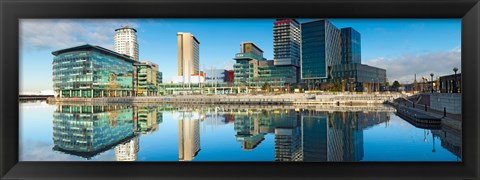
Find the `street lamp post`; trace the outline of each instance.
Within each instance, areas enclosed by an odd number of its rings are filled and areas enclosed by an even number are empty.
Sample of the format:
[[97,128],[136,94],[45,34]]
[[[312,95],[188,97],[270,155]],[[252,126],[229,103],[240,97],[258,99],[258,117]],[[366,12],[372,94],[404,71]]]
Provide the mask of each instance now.
[[372,79],[372,92],[375,92],[375,82],[373,78]]
[[422,77],[422,92],[425,93],[425,77]]
[[452,93],[457,93],[458,92],[456,86],[457,82],[456,84],[456,74],[458,70],[458,68],[456,67],[453,68],[454,74],[453,89]]
[[431,78],[431,93],[433,93],[434,92],[433,87],[433,78],[434,74],[432,73],[430,74]]

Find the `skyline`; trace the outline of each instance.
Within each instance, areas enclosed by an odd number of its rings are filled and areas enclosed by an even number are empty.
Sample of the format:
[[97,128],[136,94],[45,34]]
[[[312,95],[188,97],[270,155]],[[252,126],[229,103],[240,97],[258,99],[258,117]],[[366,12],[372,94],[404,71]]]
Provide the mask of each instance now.
[[[233,58],[239,51],[241,42],[255,42],[264,52],[264,56],[269,60],[273,59],[273,23],[276,19],[158,19],[154,20],[146,19],[112,20],[72,20],[59,19],[55,20],[20,20],[20,92],[28,92],[52,89],[51,62],[53,58],[52,51],[84,44],[98,45],[109,49],[113,49],[114,30],[126,24],[137,29],[140,59],[150,61],[159,64],[159,70],[163,75],[166,83],[177,73],[177,40],[176,33],[181,32],[189,32],[195,35],[200,41],[200,69],[213,67],[232,69],[234,62]],[[395,80],[405,83],[411,83],[416,73],[418,82],[422,76],[429,77],[430,72],[441,76],[453,73],[452,68],[457,66],[460,70],[460,19],[329,19],[337,28],[352,27],[362,35],[362,63],[386,69],[388,79],[391,83]],[[314,19],[297,19],[303,23]]]

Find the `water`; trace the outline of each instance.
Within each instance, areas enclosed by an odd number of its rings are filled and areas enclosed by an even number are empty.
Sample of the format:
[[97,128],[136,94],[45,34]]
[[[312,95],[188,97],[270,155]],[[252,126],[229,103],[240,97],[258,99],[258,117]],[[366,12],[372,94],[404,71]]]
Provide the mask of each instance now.
[[294,109],[278,107],[260,108],[249,108],[234,106],[175,106],[171,105],[153,106],[87,106],[49,105],[44,102],[20,102],[20,161],[350,161],[461,161],[461,133],[448,127],[432,130],[417,128],[394,114],[394,109],[383,105],[361,110],[349,108],[349,112],[338,108],[306,109]]

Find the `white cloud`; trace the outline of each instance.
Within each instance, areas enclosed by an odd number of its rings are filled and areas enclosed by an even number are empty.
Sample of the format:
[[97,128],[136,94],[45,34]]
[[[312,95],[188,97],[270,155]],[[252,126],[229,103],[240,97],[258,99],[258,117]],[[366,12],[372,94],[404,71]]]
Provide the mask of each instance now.
[[[451,70],[455,67],[461,69],[461,52],[460,47],[458,47],[448,51],[444,51],[434,52],[422,54],[405,54],[398,57],[392,58],[386,58],[380,57],[367,60],[362,63],[372,66],[383,68],[387,70],[387,77],[390,82],[397,80],[401,83],[410,83],[414,81],[414,73],[417,77],[417,81],[421,81],[421,77],[428,77],[430,80],[430,73],[434,73],[434,77],[447,75],[455,73]],[[460,69],[457,73],[461,73]]]
[[102,46],[108,48],[113,48],[113,37],[115,29],[127,24],[132,27],[138,28],[138,23],[134,20],[113,20],[107,19],[103,20],[89,19],[22,19],[20,22],[20,46],[22,51],[29,51],[56,50],[84,44],[89,44]]
[[[54,145],[46,142],[36,141],[30,139],[22,143],[20,147],[20,155],[19,157],[20,161],[85,161],[88,160],[82,157],[68,154],[52,150],[53,146]],[[115,161],[115,156],[113,148],[112,148],[93,157],[89,160],[98,161]]]

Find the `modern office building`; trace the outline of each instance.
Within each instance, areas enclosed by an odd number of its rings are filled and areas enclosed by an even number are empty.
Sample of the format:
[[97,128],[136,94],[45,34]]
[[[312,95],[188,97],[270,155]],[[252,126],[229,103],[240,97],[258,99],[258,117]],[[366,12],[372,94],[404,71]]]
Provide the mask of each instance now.
[[197,85],[197,87],[199,83],[204,83],[205,81],[205,74],[197,75],[199,74],[192,74],[194,75],[186,76],[173,76],[171,82],[171,83],[176,84],[181,84],[181,86],[187,88],[192,86],[193,85]]
[[332,66],[332,76],[331,81],[341,83],[344,91],[365,91],[369,92],[376,91],[380,91],[384,90],[386,81],[386,71],[387,70],[363,64],[361,64],[361,38],[360,33],[351,27],[341,28],[341,49],[342,49],[341,53],[342,59],[340,64]]
[[275,65],[276,66],[272,66],[268,67],[271,69],[270,73],[269,84],[275,84],[275,86],[292,85],[297,84],[299,81],[299,76],[300,78],[299,71],[299,67],[287,65],[283,66],[279,66]]
[[136,92],[136,96],[153,96],[157,95],[158,91],[158,85],[162,83],[162,76],[161,72],[158,71],[158,65],[152,62],[147,61],[143,61],[138,63],[134,63],[134,64],[136,71],[135,82]]
[[375,91],[381,91],[385,87],[386,79],[387,81],[386,74],[386,70],[384,69],[357,63],[350,64],[344,64],[336,65],[332,66],[332,81],[342,83],[343,87],[343,90],[348,91],[366,91],[370,92]]
[[[279,73],[279,70],[284,70],[278,68],[274,64],[274,60],[268,60],[263,57],[263,51],[253,43],[249,42],[242,42],[241,45],[241,52],[236,54],[234,68],[234,85],[240,86],[259,87],[266,83],[276,86],[283,86],[285,83],[285,78],[286,74]],[[290,66],[286,68],[293,68]]]
[[462,80],[462,74],[460,73],[456,74],[454,74],[443,76],[440,77],[440,92],[443,93],[461,93],[462,91],[462,83],[461,78]]
[[127,25],[115,30],[114,41],[114,50],[115,52],[129,56],[132,59],[138,61],[139,59],[139,47],[137,42],[136,29],[132,28]]
[[223,69],[222,69],[209,68],[205,69],[205,82],[208,83],[222,83],[226,82],[228,77],[227,70]]
[[341,31],[334,26],[331,22],[325,19],[301,23],[302,44],[301,51],[301,80],[313,80],[320,83],[327,82],[327,79],[331,77],[330,71],[332,66],[341,64]]
[[199,47],[200,43],[196,37],[193,34],[184,32],[177,32],[178,48],[178,76],[181,76],[185,78],[184,83],[188,84],[191,82],[190,77],[193,74],[200,74],[199,55]]
[[300,47],[301,41],[300,24],[297,20],[293,19],[277,19],[274,23],[273,29],[274,51],[274,65],[292,65],[300,68]]
[[53,86],[55,97],[65,98],[80,97],[86,98],[99,97],[109,97],[134,96],[134,72],[133,63],[138,62],[128,56],[97,46],[87,45],[83,45],[51,52],[54,56],[52,64]]
[[361,37],[359,32],[354,29],[350,27],[346,27],[348,28],[342,28],[341,31],[341,41],[342,53],[341,51],[342,57],[341,64],[349,64],[356,63],[360,64],[361,62]]
[[134,136],[133,109],[126,106],[81,106],[59,105],[53,113],[53,150],[82,157],[89,159],[97,155],[133,138]]
[[384,90],[386,79],[386,70],[379,68],[361,64],[361,38],[360,33],[351,27],[343,28],[339,31],[333,24],[327,20],[319,20],[302,23],[301,28],[302,37],[301,60],[301,76],[310,88],[313,83],[313,87],[318,87],[321,89],[326,89],[328,83],[340,83],[344,91],[380,91]]
[[296,84],[300,79],[300,55],[301,39],[300,24],[297,20],[293,19],[277,19],[274,23],[273,29],[274,49],[274,64],[279,70],[278,74],[285,79],[286,83],[291,84]]
[[242,85],[247,86],[254,85],[257,80],[258,82],[258,68],[261,64],[266,63],[266,58],[263,57],[263,51],[253,43],[249,42],[242,42],[240,46],[240,53],[236,54],[234,59],[236,62],[234,65],[234,77],[236,85]]

